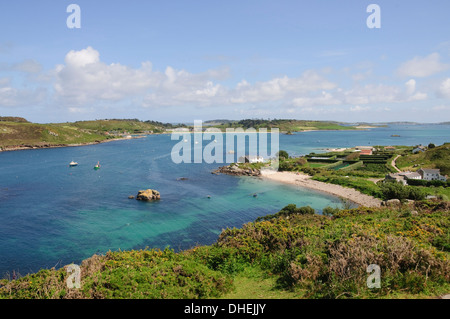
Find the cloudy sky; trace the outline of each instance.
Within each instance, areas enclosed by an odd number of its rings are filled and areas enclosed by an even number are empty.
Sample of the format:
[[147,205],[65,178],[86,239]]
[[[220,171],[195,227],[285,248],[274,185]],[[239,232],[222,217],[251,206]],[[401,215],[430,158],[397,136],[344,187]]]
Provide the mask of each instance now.
[[[288,1],[240,0],[151,1],[135,0],[94,1],[82,0],[17,0],[0,2],[0,115],[19,116],[41,123],[110,118],[134,118],[167,122],[192,122],[196,120],[257,118],[294,118],[298,119],[379,122],[394,121],[442,122],[450,119],[450,1],[384,0]],[[81,28],[67,28],[67,7],[73,3],[81,8]],[[367,7],[373,3],[379,5],[381,28],[369,28]]]

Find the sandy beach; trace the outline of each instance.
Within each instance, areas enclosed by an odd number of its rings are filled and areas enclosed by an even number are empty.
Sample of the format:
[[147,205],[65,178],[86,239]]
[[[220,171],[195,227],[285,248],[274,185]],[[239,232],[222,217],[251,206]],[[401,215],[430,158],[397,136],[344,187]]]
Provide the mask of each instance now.
[[363,194],[356,190],[338,185],[325,183],[318,181],[312,180],[310,175],[300,173],[271,171],[269,170],[261,170],[261,177],[275,181],[295,185],[300,187],[304,187],[324,192],[344,198],[362,206],[371,207],[381,207],[381,200],[375,198],[371,196]]

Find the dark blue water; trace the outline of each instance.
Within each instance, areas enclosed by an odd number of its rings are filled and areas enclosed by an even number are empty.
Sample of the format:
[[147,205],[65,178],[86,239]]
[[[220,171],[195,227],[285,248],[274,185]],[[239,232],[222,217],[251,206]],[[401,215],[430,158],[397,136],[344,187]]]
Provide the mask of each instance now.
[[[96,253],[105,253],[109,251],[155,247],[162,248],[169,246],[177,250],[189,248],[197,244],[212,244],[223,229],[229,227],[238,227],[260,216],[277,212],[287,204],[294,203],[300,206],[310,205],[318,211],[328,205],[337,207],[341,204],[339,199],[319,192],[297,189],[289,186],[254,178],[210,174],[219,164],[174,164],[171,159],[172,148],[178,141],[171,141],[170,135],[155,135],[140,139],[117,141],[91,146],[9,152],[0,152],[0,276],[14,271],[23,275],[44,268],[59,267],[73,262],[78,263]],[[280,136],[280,147],[293,155],[300,155],[330,147],[342,147],[360,145],[410,145],[447,142],[450,126],[400,126],[360,131],[309,132]],[[139,189],[158,189],[163,197],[159,202],[146,203],[128,199],[128,195],[136,195]],[[67,164],[74,159],[80,166],[71,168]],[[99,160],[102,166],[97,172],[92,168]],[[391,134],[398,134],[402,137],[392,138]],[[178,180],[183,176],[188,180]]]

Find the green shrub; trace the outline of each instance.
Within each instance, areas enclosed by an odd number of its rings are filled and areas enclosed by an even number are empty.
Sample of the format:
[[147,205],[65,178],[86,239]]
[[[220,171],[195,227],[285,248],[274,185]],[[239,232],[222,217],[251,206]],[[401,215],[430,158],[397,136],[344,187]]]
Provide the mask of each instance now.
[[426,198],[426,193],[421,189],[417,187],[411,186],[406,186],[396,182],[388,182],[386,183],[380,183],[380,187],[383,197],[383,199],[387,200],[392,199],[398,199],[402,200],[407,199],[418,200],[422,200]]
[[289,154],[285,151],[283,150],[279,150],[281,151],[277,152],[276,156],[277,156],[281,159],[279,160],[283,159],[287,159],[289,158]]
[[275,218],[277,218],[283,216],[288,216],[297,214],[302,215],[311,215],[315,214],[315,210],[311,207],[309,206],[299,207],[299,208],[294,204],[289,204],[279,211],[278,213],[270,215],[263,216],[256,219],[256,221],[269,220]]

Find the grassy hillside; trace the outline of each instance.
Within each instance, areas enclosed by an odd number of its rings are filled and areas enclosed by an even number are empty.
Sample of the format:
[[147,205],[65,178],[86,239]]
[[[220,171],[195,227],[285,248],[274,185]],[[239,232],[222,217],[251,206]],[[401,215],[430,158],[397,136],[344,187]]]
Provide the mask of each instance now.
[[[104,255],[95,255],[81,264],[81,287],[69,289],[66,284],[69,274],[65,268],[46,270],[17,279],[0,281],[0,298],[109,298],[157,298],[166,299],[229,298],[388,298],[434,298],[450,292],[450,245],[449,238],[450,214],[448,203],[438,202],[418,202],[413,206],[405,206],[397,209],[387,208],[371,209],[363,208],[344,210],[329,207],[323,210],[326,215],[317,215],[310,207],[300,208],[289,205],[276,214],[261,218],[238,229],[225,229],[215,244],[208,246],[201,246],[177,253],[169,249],[162,250],[152,249],[111,252]],[[381,267],[381,288],[367,288],[367,267],[370,263]]]
[[43,124],[39,124],[31,123],[22,118],[8,117],[0,117],[0,148],[7,149],[18,147],[43,147],[74,144],[80,144],[98,142],[108,139],[120,137],[124,134],[151,133],[159,133],[164,132],[166,128],[172,128],[172,125],[153,121],[147,121],[145,122],[134,119],[126,120],[106,120],[82,121],[71,123]]
[[222,120],[220,124],[216,123],[212,121],[213,126],[219,128],[223,130],[227,128],[241,128],[245,129],[252,128],[258,129],[263,128],[271,129],[269,128],[279,128],[281,132],[295,132],[309,130],[353,130],[358,128],[351,126],[345,126],[338,122],[316,121],[293,120],[289,119],[271,120],[261,120],[245,119],[247,120],[233,121],[226,121]]
[[402,156],[396,161],[397,167],[403,170],[410,170],[414,171],[419,169],[420,167],[425,168],[437,168],[441,170],[441,174],[446,175],[450,175],[450,143],[446,143],[442,145],[433,148],[429,148],[424,152],[413,154],[410,152],[403,152]]
[[0,122],[0,148],[17,147],[23,146],[34,147],[39,147],[59,145],[85,143],[100,141],[107,139],[106,135],[93,131],[79,129],[76,127],[70,125],[48,124],[40,124],[16,122]]
[[121,120],[123,119],[111,119],[109,120],[81,121],[70,124],[75,127],[85,129],[101,132],[109,132],[113,131],[135,133],[153,132],[156,133],[162,132],[171,124],[166,124],[158,122],[150,121],[145,122],[135,119]]

